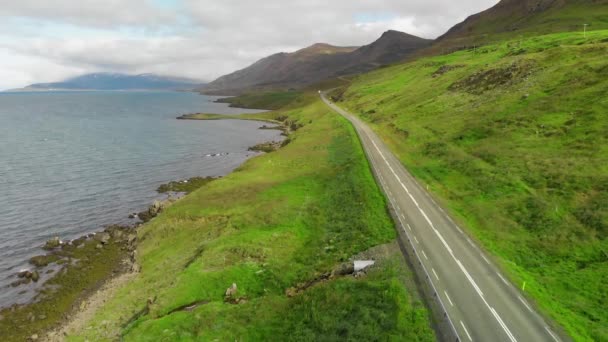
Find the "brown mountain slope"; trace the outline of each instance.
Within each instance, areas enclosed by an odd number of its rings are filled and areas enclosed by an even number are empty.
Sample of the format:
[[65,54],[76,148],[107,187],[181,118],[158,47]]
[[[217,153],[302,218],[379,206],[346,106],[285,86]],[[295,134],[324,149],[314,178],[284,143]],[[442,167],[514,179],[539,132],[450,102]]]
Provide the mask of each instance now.
[[502,0],[497,4],[489,9],[471,16],[464,21],[456,25],[443,35],[438,38],[432,48],[424,50],[424,54],[432,54],[452,51],[458,49],[467,48],[493,41],[515,37],[523,37],[546,33],[570,31],[583,31],[583,24],[587,24],[587,30],[608,29],[608,0]]
[[351,47],[338,47],[326,44],[316,44],[292,53],[278,53],[262,59],[246,68],[221,77],[202,88],[202,92],[212,94],[238,94],[248,90],[257,89],[284,88],[299,88],[334,77],[369,71],[381,65],[393,63],[402,60],[407,56],[420,49],[429,46],[432,41],[395,31],[387,31],[376,41],[370,44],[359,48]]

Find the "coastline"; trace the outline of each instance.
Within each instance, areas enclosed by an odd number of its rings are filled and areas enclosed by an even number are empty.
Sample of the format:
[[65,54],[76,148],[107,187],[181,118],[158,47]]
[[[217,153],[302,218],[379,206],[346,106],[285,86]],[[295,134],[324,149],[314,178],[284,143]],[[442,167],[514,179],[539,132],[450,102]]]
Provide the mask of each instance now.
[[[24,284],[40,281],[43,283],[32,300],[24,304],[16,304],[0,309],[0,339],[7,341],[18,340],[61,340],[68,331],[78,328],[80,323],[86,321],[86,317],[94,312],[97,306],[101,305],[114,289],[119,285],[137,276],[140,267],[136,260],[137,246],[137,230],[162,212],[166,208],[214,179],[210,177],[195,177],[187,180],[175,181],[161,185],[157,191],[161,193],[171,192],[164,201],[155,201],[146,210],[130,214],[129,218],[138,218],[142,221],[128,226],[111,225],[98,232],[84,235],[76,239],[64,242],[56,238],[48,241],[45,249],[47,253],[30,259],[33,268],[19,271],[19,279]],[[233,115],[219,115],[226,119],[233,119],[271,122],[276,124],[281,122],[256,118],[237,118]],[[259,129],[280,129],[286,137],[288,129],[283,126],[271,127],[264,126]],[[249,147],[249,151],[266,152],[270,151],[257,148],[256,146]],[[269,144],[281,148],[275,141],[258,145]],[[40,274],[50,275],[45,279],[39,278]],[[192,120],[202,120],[197,118],[188,118]],[[177,198],[171,195],[178,194]]]

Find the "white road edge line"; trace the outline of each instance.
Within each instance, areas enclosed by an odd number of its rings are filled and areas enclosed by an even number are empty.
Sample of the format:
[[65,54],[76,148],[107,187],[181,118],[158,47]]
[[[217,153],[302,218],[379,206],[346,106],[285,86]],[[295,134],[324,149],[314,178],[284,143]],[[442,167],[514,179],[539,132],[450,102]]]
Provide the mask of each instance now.
[[504,283],[507,285],[509,285],[508,281],[499,273],[497,271],[496,273],[498,276],[503,282]]
[[[419,211],[434,231],[459,267],[476,291],[486,306],[492,313],[507,335],[512,342],[517,342],[517,341],[499,315],[487,302],[484,297],[483,293],[479,288],[476,283],[461,262],[456,258],[451,249],[441,234],[439,233],[430,219],[410,192],[408,188],[403,183],[393,168],[377,145],[374,140],[368,137],[368,138],[380,155],[401,186],[406,192],[411,200],[416,206]],[[476,248],[475,244],[467,237],[468,242],[472,247]],[[449,216],[447,216],[448,220],[456,226]],[[433,268],[432,270],[438,281],[438,277]],[[341,113],[341,110],[335,109],[338,107],[330,106]],[[498,272],[496,273],[506,282]],[[418,242],[416,237],[413,238]]]
[[532,308],[530,307],[522,297],[518,295],[518,298],[527,309],[531,312],[533,312]]
[[455,306],[454,305],[452,301],[447,292],[447,291],[444,290],[445,295],[449,302],[451,306]]
[[554,340],[554,341],[559,342],[561,341],[549,328],[545,326],[544,329],[545,327],[545,329],[550,335]]
[[467,336],[469,340],[470,341],[472,342],[473,341],[470,334],[469,333],[466,327],[462,321],[460,321],[460,323]]

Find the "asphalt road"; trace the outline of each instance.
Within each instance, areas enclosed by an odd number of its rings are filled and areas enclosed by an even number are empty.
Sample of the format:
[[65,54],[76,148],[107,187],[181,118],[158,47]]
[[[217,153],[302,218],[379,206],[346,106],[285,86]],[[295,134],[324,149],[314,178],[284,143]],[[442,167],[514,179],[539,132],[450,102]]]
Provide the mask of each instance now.
[[471,239],[459,228],[449,216],[413,178],[401,163],[370,128],[356,117],[332,103],[322,93],[321,98],[327,105],[350,121],[357,131],[370,163],[383,190],[388,198],[398,220],[397,225],[402,231],[400,237],[405,244],[410,244],[423,266],[423,279],[427,275],[432,287],[440,300],[440,305],[447,313],[449,329],[455,331],[453,338],[461,341],[516,342],[561,341],[560,337],[549,327],[545,321],[522,296],[517,288],[506,280],[499,270]]

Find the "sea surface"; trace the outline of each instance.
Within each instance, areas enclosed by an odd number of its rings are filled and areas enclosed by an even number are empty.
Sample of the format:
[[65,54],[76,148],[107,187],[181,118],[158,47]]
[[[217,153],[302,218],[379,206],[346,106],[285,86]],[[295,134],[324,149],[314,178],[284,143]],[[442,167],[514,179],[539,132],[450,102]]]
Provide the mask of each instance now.
[[257,111],[230,108],[226,105],[212,102],[218,98],[183,92],[60,92],[56,93],[0,93],[0,307],[31,300],[36,284],[30,284],[12,288],[9,284],[16,280],[15,274],[22,269],[31,268],[27,261],[32,256],[42,254],[41,246],[50,238],[57,236],[65,240],[102,229],[105,225],[134,223],[126,217],[131,213],[143,210],[155,200],[164,197],[155,191],[161,183],[198,176],[218,176],[227,174],[256,153],[246,151],[248,147],[262,142],[279,139],[280,131],[258,129],[264,123],[253,121],[191,121],[175,119],[178,115],[195,112],[232,114]]

